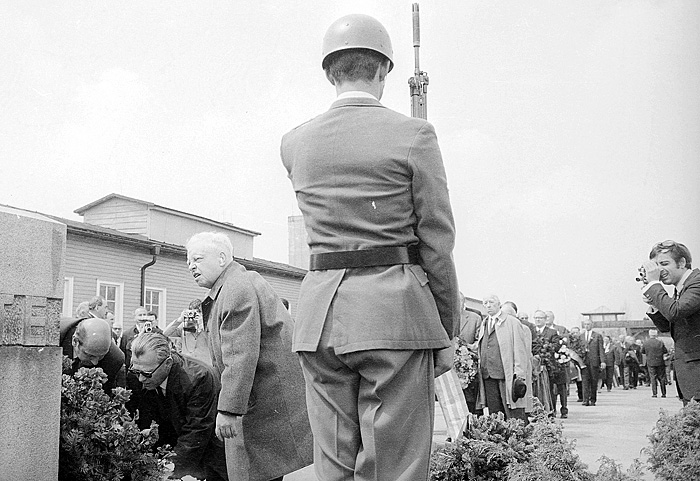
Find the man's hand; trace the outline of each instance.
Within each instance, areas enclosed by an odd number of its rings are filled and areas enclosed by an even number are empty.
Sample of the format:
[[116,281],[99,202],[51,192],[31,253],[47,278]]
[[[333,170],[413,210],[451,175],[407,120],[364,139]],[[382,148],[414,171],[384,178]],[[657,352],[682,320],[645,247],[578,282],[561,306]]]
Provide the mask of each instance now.
[[219,440],[224,441],[224,438],[232,438],[242,434],[242,416],[219,412],[217,415],[216,420],[215,434]]
[[600,370],[605,370],[606,368],[606,364],[607,363],[603,362],[600,365]]
[[660,276],[661,270],[658,264],[654,261],[649,260],[644,262],[642,266],[646,273],[646,278],[648,283],[660,280]]
[[455,348],[454,343],[450,347],[432,351],[434,354],[434,376],[437,377],[443,374],[448,371],[452,368],[454,362]]

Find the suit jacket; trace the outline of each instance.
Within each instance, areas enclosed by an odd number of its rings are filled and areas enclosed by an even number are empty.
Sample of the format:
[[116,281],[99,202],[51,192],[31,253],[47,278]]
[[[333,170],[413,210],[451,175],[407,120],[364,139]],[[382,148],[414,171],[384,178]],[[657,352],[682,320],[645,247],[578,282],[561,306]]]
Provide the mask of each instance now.
[[642,349],[642,353],[646,355],[647,366],[656,367],[665,366],[665,361],[663,357],[668,351],[663,341],[655,338],[649,338],[643,344]]
[[584,360],[586,367],[594,369],[600,369],[601,363],[605,363],[605,355],[603,347],[603,336],[594,331],[591,331],[591,336],[587,344],[586,341],[586,331],[582,331],[581,336],[585,350],[586,350]]
[[624,345],[622,345],[618,342],[614,342],[615,358],[615,364],[622,366],[624,365],[624,355],[626,350]]
[[[510,409],[521,408],[531,409],[532,401],[531,392],[527,393],[525,397],[513,403],[512,394],[512,387],[514,376],[524,379],[530,392],[532,383],[532,368],[530,362],[531,353],[527,343],[528,331],[526,327],[522,325],[518,319],[510,315],[501,315],[495,326],[496,337],[498,341],[505,375],[506,395]],[[477,408],[485,408],[485,391],[480,368],[478,372],[479,382],[479,395],[477,399]],[[485,341],[486,321],[479,329],[477,338],[479,342],[479,352],[481,352],[481,343]]]
[[539,332],[539,328],[536,328],[537,332],[537,336],[542,340],[548,342],[558,342],[558,335],[556,330],[552,328],[545,326],[541,333]]
[[670,332],[675,344],[675,354],[674,369],[677,375],[678,383],[684,399],[700,398],[700,270],[694,268],[682,287],[677,300],[670,296],[660,284],[650,285],[645,294],[651,299],[651,304],[657,308],[658,312],[648,315],[661,332]]
[[154,390],[141,389],[137,392],[139,415],[138,424],[141,429],[149,428],[152,420],[159,424],[159,439],[156,446],[167,444],[173,445],[176,456],[173,460],[175,465],[174,476],[181,477],[187,474],[200,479],[204,478],[204,464],[210,459],[220,458],[226,461],[223,443],[217,439],[214,432],[217,412],[217,402],[220,386],[218,378],[213,369],[200,361],[174,353],[172,366],[167,381],[164,399]]
[[303,281],[297,310],[294,343],[294,351],[315,351],[332,301],[335,322],[332,337],[337,354],[372,349],[431,349],[448,347],[460,324],[460,297],[452,255],[455,233],[444,168],[434,129],[426,120],[407,117],[384,107],[377,100],[364,98],[338,99],[328,111],[287,133],[282,140],[281,157],[293,186],[306,226],[311,254],[392,246],[418,245],[421,265],[414,264],[316,271],[309,272]]
[[202,308],[213,366],[221,378],[221,391],[218,402],[218,411],[242,415],[245,453],[236,453],[246,457],[250,467],[250,481],[266,481],[302,468],[312,463],[312,439],[305,399],[305,385],[298,357],[291,350],[293,322],[288,312],[273,289],[257,272],[249,271],[235,261],[230,263],[214,284],[202,304]]
[[605,346],[603,343],[604,361],[606,366],[611,368],[618,363],[618,354],[616,350],[616,346],[612,341],[608,347],[607,351],[605,350]]
[[629,367],[638,367],[640,363],[641,365],[642,359],[641,349],[637,344],[633,344],[628,346],[626,345],[623,352],[624,360],[624,364]]

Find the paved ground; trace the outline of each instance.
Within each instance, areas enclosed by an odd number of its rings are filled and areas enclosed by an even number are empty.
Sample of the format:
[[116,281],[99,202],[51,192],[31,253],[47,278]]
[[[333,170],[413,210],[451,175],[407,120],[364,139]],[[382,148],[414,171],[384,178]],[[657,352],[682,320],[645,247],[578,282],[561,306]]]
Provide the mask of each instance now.
[[[572,393],[569,397],[569,419],[556,419],[564,425],[564,435],[570,440],[576,440],[576,450],[582,461],[588,465],[590,471],[595,473],[599,465],[598,459],[604,454],[614,459],[626,469],[636,457],[644,464],[646,458],[640,450],[648,445],[647,435],[653,430],[661,408],[674,413],[682,407],[682,403],[677,399],[674,386],[668,386],[668,398],[651,398],[651,387],[639,387],[638,389],[625,391],[621,388],[615,388],[610,392],[605,391],[598,393],[598,401],[596,406],[585,407],[576,401],[576,389],[572,384]],[[437,404],[436,411],[434,442],[441,445],[446,438],[445,422]],[[318,481],[311,466],[284,477],[286,481]],[[651,481],[653,477],[648,471],[646,479]]]

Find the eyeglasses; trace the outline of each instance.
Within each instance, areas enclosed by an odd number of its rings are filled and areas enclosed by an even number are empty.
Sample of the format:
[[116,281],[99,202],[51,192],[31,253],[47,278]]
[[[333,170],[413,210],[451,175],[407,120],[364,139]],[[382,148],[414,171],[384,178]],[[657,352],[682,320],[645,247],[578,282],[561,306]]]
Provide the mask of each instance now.
[[142,376],[150,379],[153,375],[168,359],[172,360],[172,356],[170,356],[162,360],[156,368],[149,372],[141,371],[133,368],[133,364],[128,368],[129,372],[137,376]]

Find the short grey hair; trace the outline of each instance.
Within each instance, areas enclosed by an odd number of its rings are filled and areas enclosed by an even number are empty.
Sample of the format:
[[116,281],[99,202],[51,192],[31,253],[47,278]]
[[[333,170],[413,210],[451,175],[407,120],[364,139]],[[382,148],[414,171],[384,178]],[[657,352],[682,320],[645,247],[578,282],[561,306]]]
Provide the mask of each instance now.
[[169,357],[171,354],[170,340],[163,334],[154,332],[147,332],[138,335],[133,339],[131,347],[132,357],[141,357],[147,352],[152,351],[156,353],[157,359],[159,362]]
[[101,296],[94,296],[89,302],[89,308],[90,310],[94,310],[99,307],[106,303],[105,299]]
[[201,232],[194,235],[187,241],[186,246],[187,250],[189,250],[192,243],[202,242],[208,244],[215,248],[219,252],[224,254],[227,261],[233,260],[233,246],[229,237],[225,233],[209,231],[211,232]]
[[87,301],[82,301],[76,308],[75,313],[75,317],[79,319],[89,317],[89,302]]

